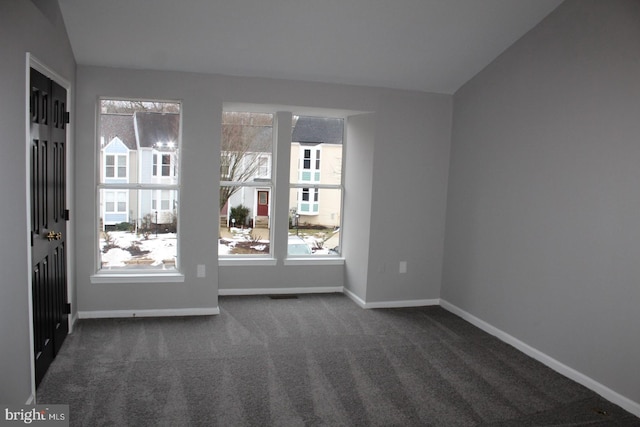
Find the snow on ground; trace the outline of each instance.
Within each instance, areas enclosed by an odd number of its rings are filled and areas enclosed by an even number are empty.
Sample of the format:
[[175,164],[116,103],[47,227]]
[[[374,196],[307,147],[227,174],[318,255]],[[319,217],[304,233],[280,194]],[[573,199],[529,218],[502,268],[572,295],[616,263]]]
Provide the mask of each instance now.
[[[166,267],[164,261],[171,260],[175,262],[177,254],[177,239],[175,233],[151,234],[147,237],[124,231],[113,231],[108,233],[115,247],[103,252],[105,245],[104,234],[100,237],[101,259],[103,268],[119,268],[135,266],[136,260],[153,260],[145,266],[160,268]],[[244,241],[253,241],[250,229],[230,228],[231,237],[224,239],[231,242],[224,244],[219,241],[218,250],[218,255],[229,255],[237,242]],[[253,247],[257,250],[264,250],[270,241],[262,239],[256,241]],[[149,253],[137,255],[132,255],[128,249],[133,245],[137,245],[141,251],[149,251]],[[314,247],[315,238],[311,236],[301,236],[310,246]],[[325,248],[316,250],[314,254],[319,255],[330,254],[326,243]],[[168,262],[169,268],[174,268]]]
[[[101,260],[104,268],[118,267],[124,267],[128,265],[126,261],[132,262],[133,260],[146,259],[152,260],[151,266],[156,267],[164,266],[164,261],[171,261],[175,262],[177,253],[177,239],[175,233],[154,234],[150,234],[146,240],[144,236],[124,231],[113,231],[108,233],[112,240],[112,244],[118,246],[101,253]],[[149,253],[134,256],[127,250],[133,245],[137,245],[142,252],[149,251]],[[104,236],[100,237],[100,248],[104,251],[105,243]]]
[[[270,241],[263,239],[254,240],[254,236],[260,236],[264,235],[265,230],[261,229],[255,234],[251,228],[239,228],[231,227],[222,239],[219,239],[218,250],[218,255],[230,255],[237,243],[250,241],[256,243],[251,248],[261,251],[265,250]],[[310,248],[316,248],[313,253],[315,255],[331,255],[336,253],[329,250],[337,245],[339,241],[339,237],[332,238],[324,244],[324,248],[317,248],[323,240],[313,235],[300,234],[299,237],[307,243]],[[289,233],[290,236],[295,235],[294,233]],[[220,242],[224,239],[225,243]],[[334,231],[333,235],[337,234]]]

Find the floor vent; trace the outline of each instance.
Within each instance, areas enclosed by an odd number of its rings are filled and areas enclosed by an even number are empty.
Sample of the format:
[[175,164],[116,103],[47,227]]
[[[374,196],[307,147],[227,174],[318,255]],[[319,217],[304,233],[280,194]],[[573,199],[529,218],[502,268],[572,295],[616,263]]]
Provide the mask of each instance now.
[[269,295],[269,298],[274,299],[298,299],[298,296],[295,294],[275,294],[273,295]]

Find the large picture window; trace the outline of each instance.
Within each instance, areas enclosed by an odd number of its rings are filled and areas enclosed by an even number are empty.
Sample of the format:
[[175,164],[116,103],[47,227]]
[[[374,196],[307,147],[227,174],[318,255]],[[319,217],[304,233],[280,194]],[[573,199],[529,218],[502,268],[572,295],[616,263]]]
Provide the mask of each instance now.
[[142,273],[146,271],[176,271],[178,264],[179,168],[181,105],[177,102],[101,99],[100,104],[98,163],[102,169],[98,175],[100,179],[97,186],[98,204],[98,269],[105,272],[114,271],[118,272],[127,271]]
[[[277,117],[287,121],[286,127],[274,122],[276,114],[224,111],[222,119],[222,144],[220,158],[220,224],[218,253],[221,257],[274,255],[271,243],[274,238],[277,246],[287,239],[287,253],[283,254],[284,245],[278,246],[275,256],[284,256],[293,262],[300,262],[299,258],[312,258],[324,255],[330,257],[340,254],[340,229],[342,217],[342,164],[344,121],[340,118],[303,116],[287,112],[277,113]],[[274,220],[274,212],[282,216]],[[286,216],[287,211],[289,215],[287,228]]]
[[105,178],[127,178],[127,154],[105,154]]

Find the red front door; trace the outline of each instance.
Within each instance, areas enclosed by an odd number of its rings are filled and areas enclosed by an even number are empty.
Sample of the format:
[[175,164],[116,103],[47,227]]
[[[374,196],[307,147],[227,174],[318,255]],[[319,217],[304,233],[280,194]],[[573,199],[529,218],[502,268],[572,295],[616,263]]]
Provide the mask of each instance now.
[[258,193],[258,200],[257,215],[260,216],[268,216],[269,208],[269,192],[267,191],[259,190]]

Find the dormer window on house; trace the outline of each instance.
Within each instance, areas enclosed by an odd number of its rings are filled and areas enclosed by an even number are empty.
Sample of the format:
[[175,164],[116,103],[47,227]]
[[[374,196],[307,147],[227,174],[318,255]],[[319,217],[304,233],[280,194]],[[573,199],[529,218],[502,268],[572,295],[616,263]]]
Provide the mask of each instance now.
[[105,178],[127,178],[127,154],[105,154]]

